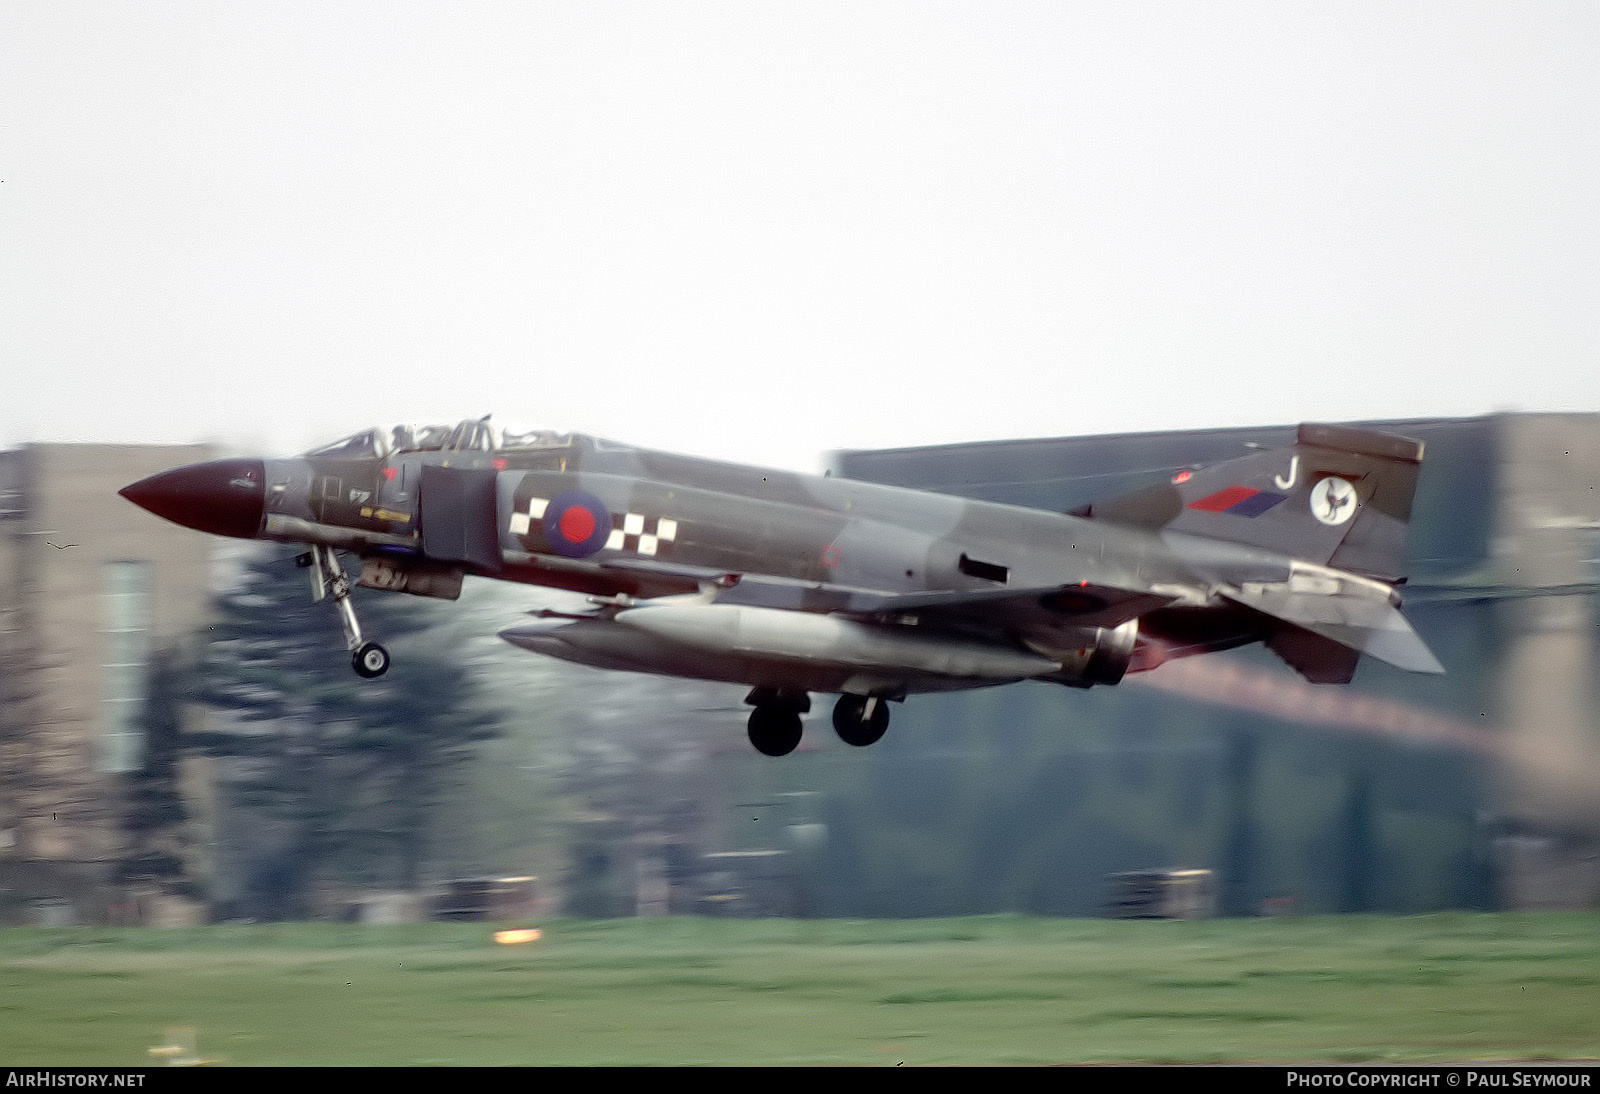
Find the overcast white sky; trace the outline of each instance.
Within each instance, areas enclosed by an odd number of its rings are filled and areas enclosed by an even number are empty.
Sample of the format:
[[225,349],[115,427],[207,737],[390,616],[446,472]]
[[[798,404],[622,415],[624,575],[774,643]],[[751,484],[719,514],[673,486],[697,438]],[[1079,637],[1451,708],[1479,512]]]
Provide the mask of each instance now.
[[142,3],[8,0],[0,9],[0,446],[28,441],[215,442],[280,455],[379,421],[482,415],[751,462],[814,470],[824,450],[1133,430],[1600,407],[1600,5],[1591,2],[975,3]]

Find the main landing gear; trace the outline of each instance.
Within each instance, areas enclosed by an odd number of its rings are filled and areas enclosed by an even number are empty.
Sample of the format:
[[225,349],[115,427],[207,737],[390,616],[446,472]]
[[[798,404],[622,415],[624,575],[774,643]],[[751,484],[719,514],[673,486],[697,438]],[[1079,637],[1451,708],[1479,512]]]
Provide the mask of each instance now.
[[314,603],[331,596],[339,613],[354,671],[364,678],[381,677],[390,667],[390,657],[386,649],[377,643],[365,642],[350,597],[351,584],[332,547],[315,543],[308,553],[297,558],[298,564],[309,569]]
[[835,729],[839,737],[847,744],[859,747],[870,745],[882,738],[889,725],[889,711],[886,701],[877,697],[842,694],[836,702],[832,716]]
[[802,729],[801,715],[810,709],[810,699],[807,693],[767,687],[756,687],[744,701],[754,707],[749,718],[747,731],[750,742],[759,751],[768,756],[783,756],[793,751],[801,741]]
[[[744,701],[754,707],[748,722],[748,736],[753,746],[765,755],[777,757],[789,754],[798,746],[802,736],[802,715],[810,710],[810,699],[807,693],[767,687],[756,687]],[[873,744],[882,738],[888,727],[889,713],[886,700],[877,697],[843,694],[836,702],[832,717],[836,732],[845,743],[858,747]]]

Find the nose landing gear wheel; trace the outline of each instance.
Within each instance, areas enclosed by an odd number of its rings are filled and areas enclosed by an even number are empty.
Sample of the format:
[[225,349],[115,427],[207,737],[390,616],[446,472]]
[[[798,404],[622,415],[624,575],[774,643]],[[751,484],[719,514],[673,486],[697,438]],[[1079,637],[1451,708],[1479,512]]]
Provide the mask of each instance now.
[[889,710],[886,702],[880,698],[843,694],[837,701],[833,711],[833,723],[839,737],[847,744],[858,747],[870,745],[882,738],[889,725]]
[[390,657],[384,647],[376,643],[365,643],[356,650],[352,656],[352,663],[356,673],[365,678],[375,678],[383,675],[389,669]]
[[763,754],[776,757],[786,755],[796,748],[802,738],[802,721],[800,712],[788,707],[762,705],[755,707],[750,716],[748,724],[748,736],[752,745]]

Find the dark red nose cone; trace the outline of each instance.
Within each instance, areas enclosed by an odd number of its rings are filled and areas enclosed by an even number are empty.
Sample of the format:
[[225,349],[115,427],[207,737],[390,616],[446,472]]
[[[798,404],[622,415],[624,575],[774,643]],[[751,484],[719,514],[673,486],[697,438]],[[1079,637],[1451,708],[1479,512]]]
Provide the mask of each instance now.
[[253,538],[261,529],[264,513],[264,465],[260,459],[230,459],[188,465],[148,477],[118,491],[122,496],[160,517],[203,532],[242,538]]

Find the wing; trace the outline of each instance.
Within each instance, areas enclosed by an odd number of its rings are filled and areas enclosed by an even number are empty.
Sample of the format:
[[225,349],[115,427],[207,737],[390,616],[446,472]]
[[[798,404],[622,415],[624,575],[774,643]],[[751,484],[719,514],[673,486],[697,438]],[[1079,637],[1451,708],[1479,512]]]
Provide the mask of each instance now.
[[931,627],[1017,634],[1069,627],[1112,628],[1176,600],[1173,595],[1087,583],[962,591],[948,590],[912,593],[890,593],[677,565],[655,560],[615,560],[605,564],[603,569],[646,588],[682,592],[715,587],[714,603],[822,613],[840,613],[868,620],[914,615]]
[[1021,588],[893,594],[825,587],[787,586],[763,580],[745,579],[718,595],[717,602],[791,609],[840,612],[861,617],[890,617],[915,615],[929,623],[1015,632],[1068,625],[1109,628],[1174,601],[1170,595],[1082,583]]

